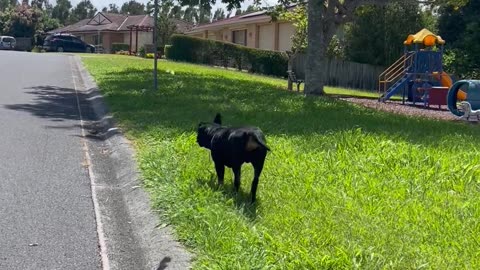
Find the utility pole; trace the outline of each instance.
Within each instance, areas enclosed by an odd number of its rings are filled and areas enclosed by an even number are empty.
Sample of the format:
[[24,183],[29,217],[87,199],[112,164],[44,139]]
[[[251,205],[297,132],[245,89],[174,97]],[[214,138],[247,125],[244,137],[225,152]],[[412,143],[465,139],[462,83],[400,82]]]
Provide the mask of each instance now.
[[154,80],[154,90],[156,91],[158,90],[157,71],[157,66],[158,62],[157,58],[158,52],[157,54],[158,42],[158,35],[157,31],[158,27],[158,0],[154,0],[154,27],[153,31],[154,47],[154,68],[153,72]]

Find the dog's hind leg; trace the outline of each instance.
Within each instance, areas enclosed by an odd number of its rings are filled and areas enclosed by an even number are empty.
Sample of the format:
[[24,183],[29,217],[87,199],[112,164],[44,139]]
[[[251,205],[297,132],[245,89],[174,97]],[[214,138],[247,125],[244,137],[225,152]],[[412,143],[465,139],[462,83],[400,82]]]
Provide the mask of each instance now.
[[215,162],[215,168],[217,173],[218,181],[218,185],[223,185],[224,183],[224,173],[225,169],[224,165],[218,162]]
[[238,192],[240,187],[241,181],[241,166],[236,166],[232,168],[232,169],[234,173],[234,186],[235,192]]
[[251,192],[252,204],[256,201],[256,195],[259,179],[261,173],[263,169],[265,157],[266,157],[266,150],[263,156],[259,157],[254,161],[253,160],[252,164],[254,168],[254,177],[251,188]]

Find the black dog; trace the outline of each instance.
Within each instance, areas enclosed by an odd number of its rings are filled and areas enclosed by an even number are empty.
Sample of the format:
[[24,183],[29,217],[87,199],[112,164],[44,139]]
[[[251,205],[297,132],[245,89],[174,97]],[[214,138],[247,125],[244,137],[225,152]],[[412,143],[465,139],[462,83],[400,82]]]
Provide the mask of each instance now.
[[218,178],[218,184],[223,186],[224,178],[224,174],[225,166],[232,168],[234,175],[234,183],[235,191],[238,192],[240,186],[241,170],[242,163],[251,163],[254,168],[254,177],[251,188],[252,204],[256,199],[256,192],[260,175],[262,171],[267,153],[270,150],[266,143],[264,135],[260,129],[256,127],[241,127],[235,128],[222,126],[221,120],[221,116],[218,112],[212,124],[204,122],[199,123],[197,133],[197,143],[202,147],[209,149],[214,162]]

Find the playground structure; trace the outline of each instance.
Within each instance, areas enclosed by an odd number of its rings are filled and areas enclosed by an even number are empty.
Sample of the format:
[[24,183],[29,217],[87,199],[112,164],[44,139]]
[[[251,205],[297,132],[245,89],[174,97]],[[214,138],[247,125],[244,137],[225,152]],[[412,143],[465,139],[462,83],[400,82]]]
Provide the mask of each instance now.
[[[403,105],[406,101],[414,103],[419,102],[423,103],[425,107],[432,105],[447,105],[447,98],[449,90],[453,84],[453,80],[443,69],[442,61],[445,41],[441,37],[434,34],[427,29],[423,29],[414,35],[409,35],[404,42],[405,47],[403,55],[392,65],[379,75],[379,81],[378,90],[380,95],[379,101],[384,102],[396,95],[402,95]],[[459,100],[464,100],[465,96],[465,92],[460,89],[456,92]]]

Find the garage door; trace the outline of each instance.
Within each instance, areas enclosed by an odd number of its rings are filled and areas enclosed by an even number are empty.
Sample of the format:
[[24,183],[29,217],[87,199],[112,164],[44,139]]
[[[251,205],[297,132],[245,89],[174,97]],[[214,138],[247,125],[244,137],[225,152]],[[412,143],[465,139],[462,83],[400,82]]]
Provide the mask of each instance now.
[[262,49],[270,50],[274,50],[274,25],[272,24],[270,25],[263,25],[259,27],[259,48]]
[[291,50],[292,44],[292,40],[291,38],[295,31],[295,29],[293,25],[289,23],[281,23],[283,24],[279,24],[279,51],[284,51]]

